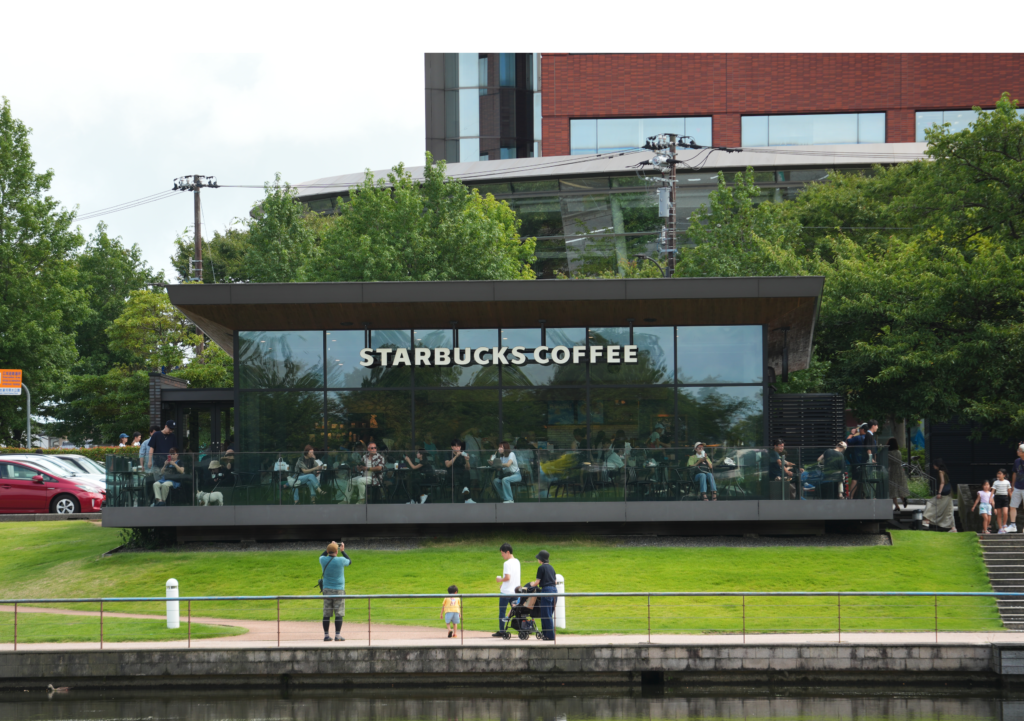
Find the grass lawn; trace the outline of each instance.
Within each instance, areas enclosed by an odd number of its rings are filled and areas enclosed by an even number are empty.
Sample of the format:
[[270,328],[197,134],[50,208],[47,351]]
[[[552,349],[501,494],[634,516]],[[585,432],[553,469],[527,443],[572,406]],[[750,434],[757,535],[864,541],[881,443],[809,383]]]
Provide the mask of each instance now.
[[[99,642],[100,629],[99,618],[74,615],[64,615],[18,612],[17,638],[19,643]],[[183,617],[180,629],[168,630],[164,620],[114,618],[105,616],[103,620],[103,638],[105,642],[134,641],[160,641],[187,640],[189,631]],[[245,629],[235,627],[195,624],[191,624],[191,638],[197,639],[232,636],[246,633]],[[0,643],[12,643],[14,636],[14,613],[2,613],[0,617]],[[80,610],[94,610],[91,605]]]
[[[893,531],[894,546],[773,548],[619,548],[595,537],[545,541],[541,536],[518,533],[451,540],[427,539],[423,548],[411,551],[352,551],[354,563],[346,573],[348,593],[443,593],[453,583],[463,592],[496,592],[494,577],[502,568],[497,546],[509,539],[522,562],[524,581],[534,575],[536,550],[549,549],[555,569],[566,577],[566,591],[991,591],[975,535]],[[319,568],[315,552],[165,552],[98,557],[119,544],[117,531],[82,522],[0,523],[0,598],[162,596],[167,578],[178,579],[182,595],[291,595],[316,593]],[[655,632],[739,632],[746,625],[747,632],[794,631],[835,631],[839,620],[835,599],[786,598],[708,599],[653,598],[649,613]],[[842,630],[933,630],[936,612],[933,598],[843,599]],[[568,632],[646,632],[647,598],[628,599],[568,599]],[[938,599],[939,630],[1001,630],[995,602],[987,599]],[[373,622],[439,626],[440,599],[425,601],[378,600],[372,603]],[[192,613],[209,617],[275,619],[275,603],[192,602]],[[465,599],[464,621],[468,629],[483,630],[497,627],[496,600]],[[320,615],[318,600],[283,602],[281,619],[315,621]],[[162,614],[162,603],[117,603],[117,610]],[[365,601],[349,602],[347,623],[366,623]]]

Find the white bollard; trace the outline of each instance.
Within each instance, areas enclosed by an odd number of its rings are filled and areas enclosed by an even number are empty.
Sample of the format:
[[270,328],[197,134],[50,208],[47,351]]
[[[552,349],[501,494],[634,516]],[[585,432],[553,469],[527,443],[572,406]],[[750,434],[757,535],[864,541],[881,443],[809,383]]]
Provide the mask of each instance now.
[[556,628],[561,629],[566,629],[566,621],[565,598],[563,594],[565,593],[564,578],[561,574],[556,574],[556,591],[560,594],[556,600],[554,612],[554,623]]
[[167,629],[176,629],[180,628],[179,603],[177,599],[179,595],[177,580],[172,578],[166,582],[166,597],[173,600],[168,600],[166,604]]

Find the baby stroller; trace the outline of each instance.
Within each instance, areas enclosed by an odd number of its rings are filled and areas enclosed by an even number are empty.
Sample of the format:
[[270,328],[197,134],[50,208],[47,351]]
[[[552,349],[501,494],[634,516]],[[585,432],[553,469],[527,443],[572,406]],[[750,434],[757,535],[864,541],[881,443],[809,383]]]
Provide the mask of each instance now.
[[534,595],[528,595],[532,589],[528,587],[516,587],[515,592],[519,596],[508,606],[507,618],[503,619],[507,624],[503,637],[506,641],[512,637],[509,628],[518,632],[519,640],[528,640],[531,634],[535,634],[539,640],[543,635],[534,620],[540,616],[539,610],[536,606],[538,598]]

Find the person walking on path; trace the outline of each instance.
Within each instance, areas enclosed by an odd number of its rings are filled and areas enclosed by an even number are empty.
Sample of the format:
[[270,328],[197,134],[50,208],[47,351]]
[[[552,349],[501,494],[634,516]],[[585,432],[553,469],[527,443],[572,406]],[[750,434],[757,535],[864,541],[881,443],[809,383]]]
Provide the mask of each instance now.
[[461,616],[461,598],[455,597],[458,592],[457,586],[453,584],[449,586],[447,592],[452,595],[443,599],[441,617],[445,622],[448,633],[448,638],[458,638],[458,628]]
[[902,498],[904,510],[907,508],[909,492],[907,477],[904,471],[901,453],[896,439],[893,437],[888,440],[888,465],[890,496],[894,504],[894,510],[899,510],[898,499]]
[[[340,634],[345,614],[345,580],[344,567],[351,565],[352,561],[344,551],[345,543],[331,542],[319,559],[322,570],[323,619],[324,641],[330,641],[330,620],[333,614],[335,621],[335,641],[341,641],[345,640]],[[337,557],[340,550],[341,558]]]
[[503,637],[505,630],[505,622],[507,606],[516,598],[514,590],[521,585],[521,568],[520,561],[514,557],[512,546],[506,542],[499,548],[501,556],[504,560],[503,567],[503,575],[495,577],[499,585],[499,591],[502,595],[499,600],[499,631],[491,635],[495,637]]
[[1009,532],[1007,519],[1010,500],[1011,483],[1006,478],[1006,474],[1004,469],[999,469],[996,474],[996,479],[992,486],[994,497],[994,511],[997,517],[998,533],[1002,534]]
[[923,516],[932,526],[946,531],[955,530],[955,522],[953,513],[952,486],[944,460],[940,459],[934,459],[933,468],[937,473],[938,479],[938,489],[935,497],[927,502]]
[[1013,488],[1009,513],[1010,520],[1007,529],[1007,533],[1017,533],[1017,528],[1015,523],[1018,510],[1024,503],[1024,442],[1018,446],[1017,453],[1017,457],[1014,462],[1012,476],[1012,482]]
[[[553,594],[557,592],[555,571],[548,561],[550,556],[546,550],[541,550],[535,557],[539,564],[537,578],[531,581],[528,585],[535,588],[539,587],[539,592],[547,594]],[[555,634],[553,620],[553,614],[556,598],[552,595],[537,598],[541,614],[542,640],[555,640]]]

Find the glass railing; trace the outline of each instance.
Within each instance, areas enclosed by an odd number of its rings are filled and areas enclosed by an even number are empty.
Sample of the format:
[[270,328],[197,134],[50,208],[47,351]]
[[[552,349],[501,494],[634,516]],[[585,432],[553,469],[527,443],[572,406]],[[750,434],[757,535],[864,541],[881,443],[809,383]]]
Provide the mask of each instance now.
[[709,447],[704,458],[698,458],[691,448],[623,448],[580,449],[514,448],[515,464],[491,451],[468,449],[456,458],[450,450],[381,451],[382,461],[369,461],[363,452],[343,450],[317,453],[311,458],[295,452],[180,454],[174,457],[156,457],[153,467],[143,468],[136,459],[106,456],[108,507],[330,504],[389,504],[543,502],[615,502],[789,500],[798,501],[888,498],[888,466],[866,450],[856,449],[860,455],[821,447],[788,447],[782,455],[767,447]]

